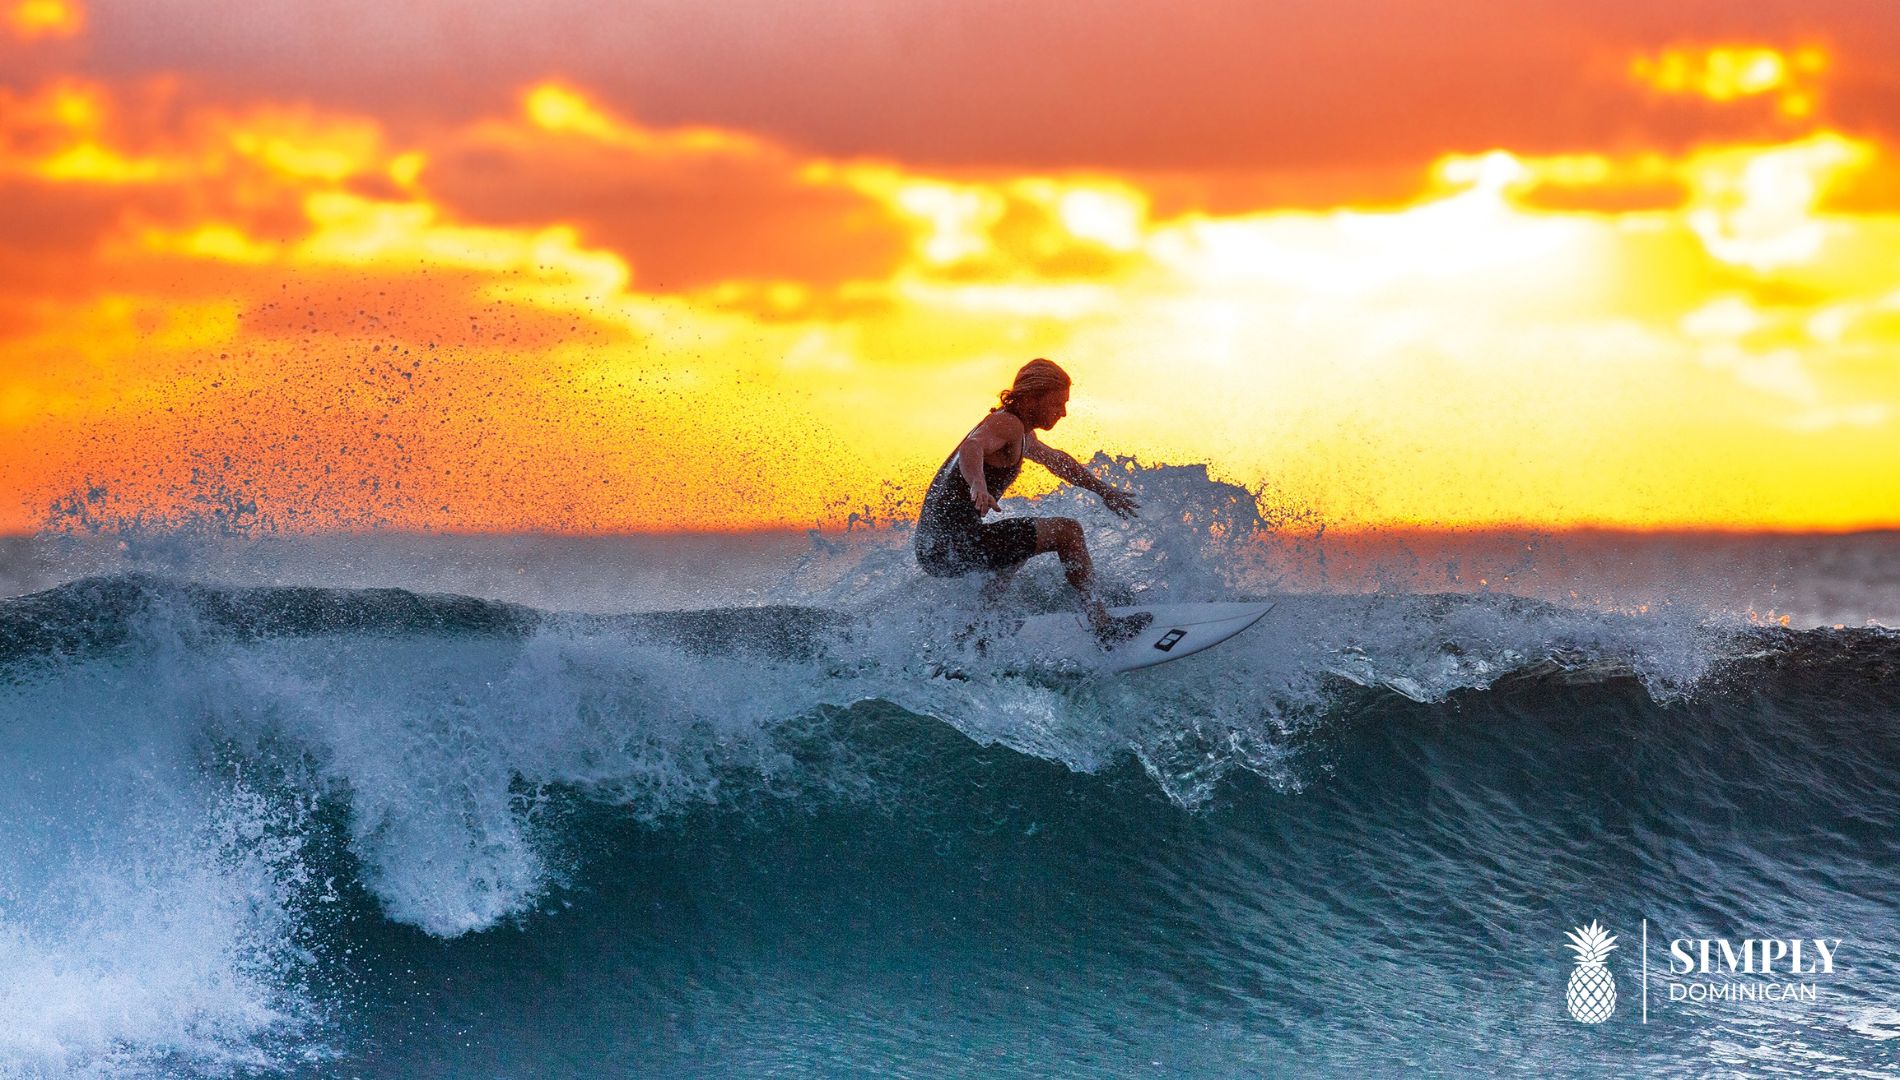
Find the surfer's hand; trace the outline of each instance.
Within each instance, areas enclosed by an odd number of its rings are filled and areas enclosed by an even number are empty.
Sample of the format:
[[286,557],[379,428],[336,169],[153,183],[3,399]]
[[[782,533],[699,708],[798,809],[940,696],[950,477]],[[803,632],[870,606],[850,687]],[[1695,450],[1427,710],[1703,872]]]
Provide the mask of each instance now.
[[990,512],[1000,510],[998,502],[985,487],[977,487],[972,492],[972,500],[980,517]]
[[1127,519],[1135,517],[1139,508],[1139,504],[1133,496],[1120,490],[1111,489],[1102,493],[1101,498],[1108,509],[1122,518]]

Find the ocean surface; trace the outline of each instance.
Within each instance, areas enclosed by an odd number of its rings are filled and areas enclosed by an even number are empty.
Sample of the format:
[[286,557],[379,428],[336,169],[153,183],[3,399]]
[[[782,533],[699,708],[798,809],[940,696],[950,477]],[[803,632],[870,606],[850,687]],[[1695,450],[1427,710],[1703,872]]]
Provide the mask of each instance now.
[[[902,528],[714,537],[265,536],[216,527],[154,526],[0,541],[0,1077],[331,1077],[1900,1075],[1900,633],[1900,534],[1822,537],[1492,533],[1338,535],[1271,515],[1198,469],[1141,470],[1144,519],[1125,525],[1066,495],[1005,502],[1007,511],[1080,514],[1119,600],[1277,600],[1265,622],[1210,652],[1118,679],[956,642],[976,612],[975,583],[922,579]],[[1608,1020],[1580,1023],[1566,999],[1579,967],[1565,935],[1595,922],[1617,936],[1604,968],[1618,996]],[[1025,571],[1008,603],[1056,611],[1069,602],[1054,564]],[[1671,943],[1698,959],[1702,941],[1748,954],[1750,971],[1676,972]]]

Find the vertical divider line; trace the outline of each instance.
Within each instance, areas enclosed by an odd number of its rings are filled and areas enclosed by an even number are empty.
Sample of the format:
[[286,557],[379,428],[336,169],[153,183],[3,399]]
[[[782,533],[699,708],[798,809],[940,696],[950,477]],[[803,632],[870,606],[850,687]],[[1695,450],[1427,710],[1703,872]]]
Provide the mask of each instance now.
[[1647,933],[1647,920],[1645,917],[1642,921],[1642,942],[1641,946],[1642,958],[1642,1023],[1647,1025],[1647,1013],[1648,997],[1647,984],[1648,980],[1647,961],[1648,956]]

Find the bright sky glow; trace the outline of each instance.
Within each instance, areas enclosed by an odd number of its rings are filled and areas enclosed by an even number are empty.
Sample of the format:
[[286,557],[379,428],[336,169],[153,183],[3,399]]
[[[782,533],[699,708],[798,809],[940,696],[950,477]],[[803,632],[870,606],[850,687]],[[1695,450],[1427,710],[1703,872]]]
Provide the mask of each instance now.
[[[53,501],[89,491],[100,513],[174,515],[233,500],[290,527],[602,530],[806,525],[915,498],[932,467],[1027,358],[1050,355],[1078,378],[1071,417],[1048,438],[1084,457],[1097,448],[1210,465],[1218,476],[1268,487],[1338,526],[1498,525],[1832,529],[1900,524],[1900,147],[1850,105],[1848,65],[1808,30],[1771,39],[1630,41],[1613,64],[1586,56],[1565,78],[1630,119],[1616,132],[1476,144],[1449,133],[1437,151],[1377,166],[1348,161],[1276,168],[1078,161],[1064,165],[909,160],[898,151],[841,152],[711,119],[660,123],[597,87],[586,70],[550,71],[438,114],[335,97],[230,90],[203,54],[151,75],[106,71],[75,50],[130,9],[28,0],[4,9],[14,73],[0,80],[0,527],[38,528]],[[1420,122],[1358,110],[1342,81],[1339,125]],[[1171,135],[1132,114],[1117,122],[1161,146]]]

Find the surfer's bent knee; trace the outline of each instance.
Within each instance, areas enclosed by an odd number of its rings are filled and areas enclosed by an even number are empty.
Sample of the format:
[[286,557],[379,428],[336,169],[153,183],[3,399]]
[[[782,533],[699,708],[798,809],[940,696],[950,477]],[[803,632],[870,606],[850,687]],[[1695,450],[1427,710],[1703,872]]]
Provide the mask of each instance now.
[[1036,523],[1036,533],[1039,549],[1046,551],[1061,551],[1065,549],[1081,548],[1085,550],[1085,539],[1080,523],[1073,518],[1037,518]]

